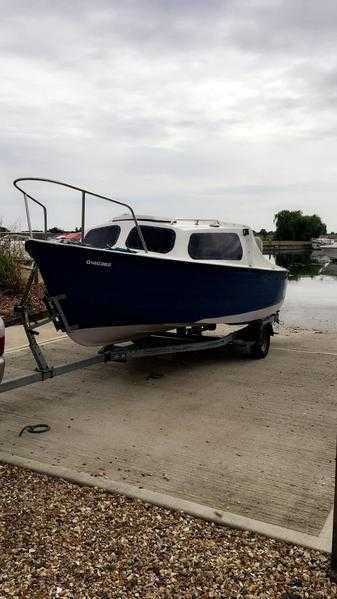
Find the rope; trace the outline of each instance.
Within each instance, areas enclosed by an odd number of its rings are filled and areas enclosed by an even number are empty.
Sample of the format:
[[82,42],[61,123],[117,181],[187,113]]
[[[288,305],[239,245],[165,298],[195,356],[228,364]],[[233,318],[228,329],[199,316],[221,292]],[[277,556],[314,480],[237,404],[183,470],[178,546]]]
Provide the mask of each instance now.
[[19,434],[19,438],[23,433],[24,431],[28,431],[27,432],[36,434],[43,433],[50,431],[50,426],[47,424],[38,424],[34,425],[27,425],[23,427]]

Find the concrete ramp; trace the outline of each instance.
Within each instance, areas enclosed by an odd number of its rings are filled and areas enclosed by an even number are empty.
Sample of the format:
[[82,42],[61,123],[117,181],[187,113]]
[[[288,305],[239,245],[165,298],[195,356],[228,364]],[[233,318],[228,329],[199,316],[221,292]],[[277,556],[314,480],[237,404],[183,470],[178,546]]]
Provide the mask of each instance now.
[[[51,380],[0,395],[0,451],[16,460],[30,460],[55,470],[63,468],[108,486],[109,481],[138,490],[141,497],[146,491],[235,516],[233,522],[255,521],[271,526],[294,532],[308,544],[324,547],[329,531],[325,525],[332,506],[337,407],[336,398],[337,336],[307,335],[301,341],[293,335],[273,339],[270,354],[266,360],[254,361],[222,351],[208,351],[192,354],[139,359],[127,363],[98,365]],[[52,363],[57,364],[92,354],[92,350],[76,346],[66,338],[43,346]],[[27,349],[8,354],[8,377],[29,371],[33,365]],[[50,432],[40,435],[19,432],[25,425],[45,422],[51,426]]]

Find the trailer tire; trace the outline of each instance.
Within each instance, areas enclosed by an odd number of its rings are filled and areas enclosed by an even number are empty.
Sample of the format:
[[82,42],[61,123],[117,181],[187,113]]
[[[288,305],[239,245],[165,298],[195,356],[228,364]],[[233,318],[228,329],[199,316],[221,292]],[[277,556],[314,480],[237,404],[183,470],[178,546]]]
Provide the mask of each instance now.
[[255,342],[251,348],[250,356],[254,359],[264,359],[268,354],[270,346],[270,339],[271,335],[269,326],[264,326],[260,331],[258,337]]

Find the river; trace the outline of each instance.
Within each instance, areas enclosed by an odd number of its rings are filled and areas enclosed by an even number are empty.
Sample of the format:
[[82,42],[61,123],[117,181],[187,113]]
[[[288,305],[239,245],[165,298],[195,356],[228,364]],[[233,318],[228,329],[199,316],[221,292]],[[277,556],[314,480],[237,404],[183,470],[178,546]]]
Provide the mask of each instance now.
[[337,264],[329,263],[327,258],[320,251],[308,253],[281,253],[268,257],[273,261],[289,270],[289,279],[286,298],[280,314],[280,321],[288,327],[313,330],[325,332],[337,332]]

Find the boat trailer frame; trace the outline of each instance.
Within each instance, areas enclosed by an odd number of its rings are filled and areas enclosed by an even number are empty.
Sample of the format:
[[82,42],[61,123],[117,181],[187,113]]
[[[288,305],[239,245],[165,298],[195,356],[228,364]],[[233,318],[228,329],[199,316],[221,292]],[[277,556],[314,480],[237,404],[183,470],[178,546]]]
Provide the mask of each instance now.
[[31,316],[28,302],[29,296],[34,280],[38,274],[38,267],[34,265],[27,283],[20,305],[16,306],[16,312],[20,314],[31,352],[36,363],[36,368],[34,373],[3,382],[0,386],[0,393],[8,391],[48,379],[97,364],[111,362],[125,362],[129,359],[212,349],[219,349],[229,345],[239,346],[249,351],[251,356],[255,358],[263,358],[267,355],[269,348],[270,336],[274,334],[273,324],[279,322],[278,313],[242,326],[239,330],[220,336],[210,335],[204,336],[202,332],[215,330],[216,325],[192,325],[188,327],[178,327],[175,332],[170,331],[153,334],[138,339],[132,342],[122,342],[103,347],[93,356],[69,363],[56,366],[50,366],[37,339],[39,333],[38,328],[52,321],[57,330],[64,330],[62,310],[59,305],[46,295],[44,299],[49,314],[47,318],[37,321]]

